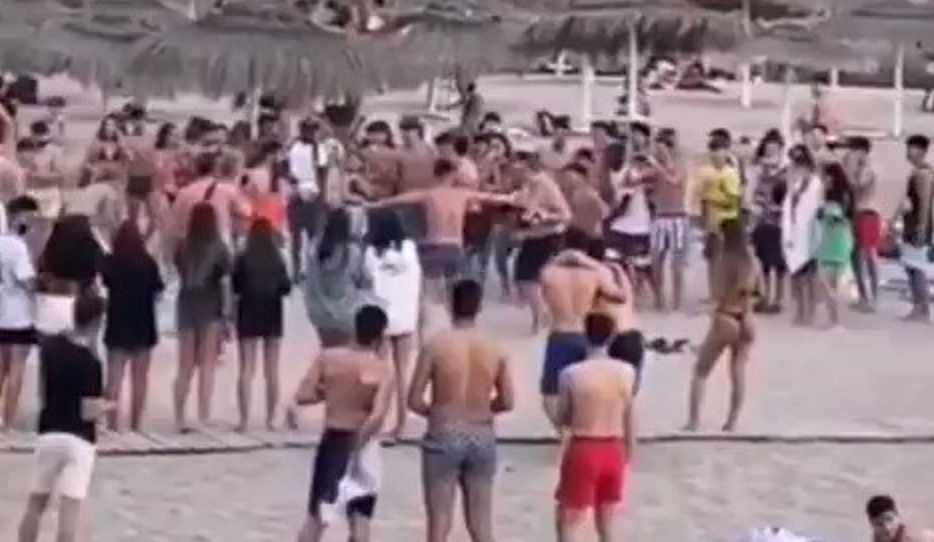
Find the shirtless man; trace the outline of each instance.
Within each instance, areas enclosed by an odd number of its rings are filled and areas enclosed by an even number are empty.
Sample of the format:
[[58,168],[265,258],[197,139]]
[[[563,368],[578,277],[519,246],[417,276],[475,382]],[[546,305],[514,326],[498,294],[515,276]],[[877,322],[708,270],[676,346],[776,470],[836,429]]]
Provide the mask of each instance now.
[[522,241],[515,263],[514,277],[521,300],[530,306],[532,319],[532,333],[536,334],[544,323],[545,309],[540,281],[542,270],[561,248],[565,231],[572,217],[571,209],[553,176],[544,169],[539,155],[534,152],[522,151],[516,153],[516,174],[523,180],[518,199],[526,210],[520,220],[518,235]]
[[872,145],[868,138],[861,136],[849,138],[847,152],[843,160],[843,165],[854,192],[856,212],[853,226],[855,233],[857,249],[854,255],[853,269],[859,293],[860,300],[855,308],[862,312],[875,312],[877,304],[879,283],[879,258],[878,251],[882,238],[883,224],[880,209],[879,185],[876,172],[870,159]]
[[906,526],[899,514],[894,499],[887,495],[876,495],[869,499],[866,506],[866,513],[872,529],[872,542],[934,542],[934,531],[916,531]]
[[624,492],[626,467],[635,450],[636,442],[633,397],[635,371],[631,366],[609,357],[606,350],[615,332],[613,320],[606,315],[595,313],[586,316],[585,326],[588,345],[587,358],[561,373],[558,419],[570,434],[571,439],[564,453],[557,493],[557,537],[559,542],[571,542],[583,539],[581,527],[590,510],[594,508],[597,533],[601,542],[620,541],[617,518]]
[[609,208],[600,196],[598,191],[589,182],[589,171],[585,166],[579,163],[571,163],[562,168],[560,175],[562,191],[569,205],[572,216],[567,233],[568,237],[577,237],[589,241],[602,238],[603,222],[609,215]]
[[[326,349],[319,356],[300,385],[289,412],[292,417],[297,406],[325,403],[325,429],[318,447],[314,467],[307,518],[298,538],[298,542],[317,542],[321,540],[328,522],[338,501],[340,482],[358,460],[361,452],[381,429],[390,405],[392,381],[389,365],[379,354],[388,320],[381,308],[367,305],[358,311],[355,322],[356,334],[355,343],[351,346]],[[376,493],[351,499],[345,505],[350,524],[351,540],[365,542],[369,540],[369,523],[375,507],[377,498]]]
[[909,322],[929,323],[930,319],[930,306],[928,288],[928,279],[924,270],[924,264],[917,264],[906,259],[906,252],[915,253],[928,252],[931,246],[933,229],[931,211],[934,200],[934,170],[926,158],[931,144],[928,137],[921,135],[913,135],[907,141],[907,156],[911,169],[906,195],[907,205],[903,218],[903,242],[902,257],[908,277],[912,303],[912,311],[903,319]]
[[[492,510],[493,488],[497,459],[494,419],[496,415],[511,411],[514,406],[513,382],[505,351],[475,328],[475,321],[481,307],[482,287],[474,281],[461,281],[453,287],[451,306],[453,329],[437,334],[422,348],[413,377],[408,398],[408,406],[414,412],[428,419],[428,431],[422,446],[424,499],[428,518],[427,542],[446,542],[451,532],[456,488],[460,485],[465,503],[467,528],[473,542],[490,542],[494,540]],[[430,386],[431,390],[430,403],[425,396]]]
[[546,344],[544,365],[540,385],[540,391],[543,397],[543,410],[556,429],[560,428],[558,413],[559,377],[563,370],[584,358],[587,352],[586,340],[584,336],[584,318],[592,309],[598,298],[605,297],[617,303],[623,300],[620,290],[614,282],[608,269],[582,252],[587,248],[570,245],[570,250],[561,254],[543,270],[541,279],[543,298],[552,315],[551,331]]
[[463,245],[464,222],[468,210],[472,205],[485,204],[511,204],[514,200],[513,196],[479,192],[457,186],[459,175],[454,163],[444,159],[436,161],[434,172],[439,184],[432,188],[409,192],[377,202],[375,206],[386,206],[406,203],[423,205],[426,218],[427,231],[425,240],[419,248],[426,285],[426,290],[435,302],[443,302],[445,286],[461,272],[464,258]]

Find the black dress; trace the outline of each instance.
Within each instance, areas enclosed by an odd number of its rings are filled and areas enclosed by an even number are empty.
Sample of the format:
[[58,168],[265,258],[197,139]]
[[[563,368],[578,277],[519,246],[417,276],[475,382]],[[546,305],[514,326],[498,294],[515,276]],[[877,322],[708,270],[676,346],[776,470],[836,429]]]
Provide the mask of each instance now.
[[237,317],[237,333],[239,338],[281,338],[283,334],[283,297],[290,293],[291,285],[284,262],[279,258],[274,262],[260,262],[252,261],[243,254],[236,259],[232,280],[234,293],[238,296]]
[[104,284],[108,290],[108,300],[107,317],[104,341],[107,347],[131,351],[147,350],[153,348],[158,342],[155,308],[157,297],[164,289],[164,284],[160,276],[156,262],[148,255],[142,260],[127,261],[110,255],[104,259],[102,274]]

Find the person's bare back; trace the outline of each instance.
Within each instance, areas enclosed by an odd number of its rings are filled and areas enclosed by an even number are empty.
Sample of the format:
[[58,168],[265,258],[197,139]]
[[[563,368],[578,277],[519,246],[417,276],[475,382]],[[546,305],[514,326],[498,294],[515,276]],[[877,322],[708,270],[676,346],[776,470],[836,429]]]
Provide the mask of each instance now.
[[429,419],[433,423],[444,424],[462,422],[472,424],[491,423],[496,412],[493,398],[499,395],[498,386],[505,370],[506,358],[503,349],[474,329],[454,329],[440,333],[424,346],[421,356],[428,374],[424,375],[430,382],[432,392]]
[[321,354],[318,364],[320,372],[315,385],[314,367],[302,387],[314,386],[325,404],[325,424],[327,428],[354,431],[360,428],[372,412],[378,391],[383,384],[390,376],[388,364],[376,356],[374,352],[345,347],[327,349]]
[[568,400],[566,423],[572,435],[587,438],[628,438],[624,420],[631,406],[636,373],[630,365],[608,358],[593,358],[578,363],[566,369],[562,375],[563,396]]
[[567,261],[560,257],[542,271],[541,281],[543,298],[552,316],[552,330],[564,332],[582,332],[586,314],[592,309],[599,298],[606,297],[612,300],[622,300],[622,294],[613,283],[607,271]]
[[606,314],[613,318],[618,332],[623,332],[635,329],[637,324],[636,319],[632,284],[625,270],[616,263],[608,263],[607,268],[613,276],[613,280],[620,292],[622,299],[618,301],[599,295],[592,309],[596,312]]
[[451,186],[440,186],[424,192],[424,202],[427,230],[426,241],[434,243],[455,244],[461,247],[463,240],[464,222],[468,207],[472,201],[475,191]]

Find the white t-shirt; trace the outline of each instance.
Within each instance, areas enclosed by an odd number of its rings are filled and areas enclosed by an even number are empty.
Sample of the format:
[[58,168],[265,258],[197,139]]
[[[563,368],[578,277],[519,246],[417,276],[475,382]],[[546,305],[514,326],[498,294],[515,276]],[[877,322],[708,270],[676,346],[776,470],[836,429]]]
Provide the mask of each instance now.
[[612,175],[611,181],[615,187],[621,203],[627,197],[629,201],[625,213],[611,222],[610,229],[614,232],[631,235],[649,235],[651,231],[651,214],[646,193],[645,186],[622,186],[626,175],[625,171]]
[[34,313],[33,296],[27,286],[28,282],[36,277],[36,272],[27,245],[20,237],[8,234],[0,235],[0,329],[11,330],[20,330],[29,328],[34,325]]
[[387,335],[392,336],[414,333],[417,327],[419,312],[422,276],[422,272],[416,245],[412,240],[404,240],[399,250],[391,248],[378,255],[374,246],[367,247],[364,257],[364,265],[373,282],[373,292],[384,302],[388,320]]
[[311,144],[300,141],[296,141],[292,145],[288,153],[289,172],[296,180],[300,192],[309,196],[318,194],[320,190],[318,178],[317,169],[320,165],[321,157],[316,155],[316,146]]

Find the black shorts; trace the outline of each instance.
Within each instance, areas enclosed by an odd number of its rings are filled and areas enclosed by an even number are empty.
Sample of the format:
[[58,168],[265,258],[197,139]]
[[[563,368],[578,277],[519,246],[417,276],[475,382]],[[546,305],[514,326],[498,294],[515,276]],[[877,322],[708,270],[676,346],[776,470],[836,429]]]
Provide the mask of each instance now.
[[618,252],[623,261],[636,267],[646,267],[651,265],[651,236],[648,234],[630,234],[615,232],[611,230],[606,233],[606,246]]
[[37,334],[35,328],[31,327],[30,328],[20,329],[0,329],[0,345],[12,345],[29,346],[37,344],[38,340]]
[[128,179],[126,189],[127,195],[135,199],[146,200],[150,195],[154,188],[154,180],[152,176],[129,176]]
[[779,226],[772,224],[760,224],[753,230],[752,237],[753,244],[757,258],[760,262],[763,272],[768,273],[772,271],[783,274],[787,271],[782,244],[782,232]]
[[[322,503],[336,503],[339,493],[339,486],[347,471],[352,456],[355,450],[357,436],[356,432],[332,429],[326,429],[318,446],[314,462],[308,509],[309,514],[313,517],[320,518],[320,507]],[[348,501],[346,512],[348,516],[359,515],[368,518],[372,517],[375,509],[376,501],[376,495],[369,495]]]
[[425,277],[431,279],[453,279],[460,275],[464,266],[464,253],[463,248],[455,244],[420,243],[418,248],[420,261]]
[[556,254],[562,250],[564,234],[553,234],[543,237],[526,238],[522,243],[515,261],[514,280],[518,282],[537,282],[543,269]]

